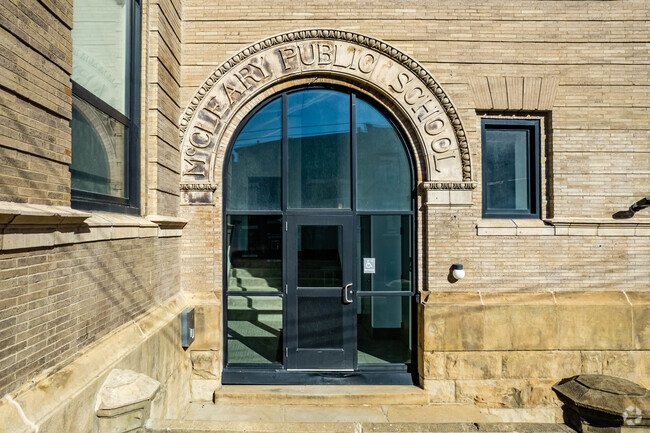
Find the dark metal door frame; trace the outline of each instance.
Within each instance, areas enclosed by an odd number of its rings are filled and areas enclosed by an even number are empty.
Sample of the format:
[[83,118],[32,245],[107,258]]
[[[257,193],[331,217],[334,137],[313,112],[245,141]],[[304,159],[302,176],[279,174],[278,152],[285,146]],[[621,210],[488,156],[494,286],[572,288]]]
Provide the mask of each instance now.
[[[282,215],[286,230],[283,237],[283,282],[286,290],[280,295],[283,299],[283,364],[258,365],[254,364],[225,364],[221,383],[228,384],[360,384],[417,384],[418,377],[416,360],[417,344],[416,308],[412,302],[413,319],[411,324],[413,331],[412,345],[414,349],[412,364],[357,364],[357,323],[356,310],[359,299],[364,296],[372,296],[373,293],[356,292],[359,281],[353,267],[357,265],[356,236],[357,217],[361,215],[390,215],[397,214],[410,215],[413,265],[412,276],[417,275],[416,247],[417,215],[415,209],[417,194],[413,188],[411,211],[357,211],[356,206],[356,167],[357,151],[356,134],[351,134],[351,156],[352,160],[351,197],[352,208],[348,210],[334,209],[288,209],[288,141],[287,118],[288,109],[287,96],[290,92],[303,90],[308,87],[301,86],[286,90],[277,96],[282,100],[282,205],[280,210],[226,211],[227,191],[224,187],[223,202],[224,215],[223,228],[225,234],[227,215],[239,214]],[[305,221],[311,218],[320,218],[327,220],[348,219],[350,230],[344,230],[344,239],[351,244],[346,250],[349,258],[343,260],[351,267],[347,281],[355,283],[350,292],[352,323],[349,328],[350,336],[346,341],[353,341],[351,369],[293,369],[292,359],[298,358],[289,356],[289,343],[295,344],[297,327],[291,324],[297,313],[296,297],[290,302],[288,294],[290,273],[295,272],[296,261],[288,260],[289,237],[290,221]],[[232,148],[236,138],[246,124],[258,111],[275,98],[274,96],[260,105],[241,121],[227,150],[223,173],[224,186]],[[333,85],[314,85],[307,88],[324,88],[350,93],[351,115],[351,131],[356,131],[356,94],[349,89]],[[411,181],[414,186],[416,181],[413,165],[413,155],[398,125],[394,125],[404,144],[411,166]],[[414,300],[415,288],[410,292],[383,292],[382,295],[407,296]],[[227,342],[227,314],[224,310],[224,320],[223,339]],[[227,269],[227,241],[223,245],[224,269]],[[390,120],[393,115],[380,106],[375,106]],[[223,278],[224,292],[228,282],[228,274],[224,271]],[[227,345],[224,344],[224,357],[227,361]],[[415,277],[412,282],[414,287],[418,283]]]
[[[285,362],[287,370],[300,371],[353,371],[355,367],[355,357],[357,345],[356,318],[356,306],[354,288],[354,241],[354,215],[321,215],[313,214],[309,215],[287,215],[287,237],[286,260],[287,266],[285,304],[286,323]],[[340,226],[342,230],[341,251],[342,283],[341,287],[299,287],[298,274],[298,226]],[[340,348],[316,347],[300,347],[299,340],[300,321],[298,311],[299,299],[304,297],[328,298],[341,304],[341,336],[342,344]]]

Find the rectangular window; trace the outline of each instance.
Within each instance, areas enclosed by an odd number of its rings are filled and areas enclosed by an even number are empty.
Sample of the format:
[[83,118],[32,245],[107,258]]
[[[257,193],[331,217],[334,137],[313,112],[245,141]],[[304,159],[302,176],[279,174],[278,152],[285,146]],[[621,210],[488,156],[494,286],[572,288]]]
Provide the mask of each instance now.
[[483,208],[483,218],[540,218],[540,129],[538,120],[490,119],[482,119]]
[[141,17],[139,0],[75,0],[73,22],[72,118],[70,123],[72,135],[72,152],[70,169],[72,206],[81,209],[90,209],[130,213],[137,213],[139,205],[139,92],[140,24]]

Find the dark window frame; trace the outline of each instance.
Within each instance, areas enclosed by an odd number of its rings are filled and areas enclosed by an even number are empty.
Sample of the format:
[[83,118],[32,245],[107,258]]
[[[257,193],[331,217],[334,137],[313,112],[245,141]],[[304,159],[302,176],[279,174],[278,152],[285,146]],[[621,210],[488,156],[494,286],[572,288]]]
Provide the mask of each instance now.
[[[357,215],[408,215],[411,220],[411,266],[412,286],[410,291],[387,291],[383,292],[367,291],[356,291],[355,296],[359,297],[386,296],[412,298],[411,322],[412,336],[411,341],[412,359],[410,364],[358,364],[355,351],[355,364],[358,369],[350,376],[340,377],[347,384],[412,384],[417,382],[417,309],[415,305],[418,273],[417,252],[418,222],[416,180],[413,152],[405,135],[401,128],[393,119],[394,115],[362,93],[339,85],[301,85],[283,90],[270,96],[259,104],[241,121],[233,134],[227,149],[222,174],[222,183],[224,190],[222,196],[223,221],[222,226],[225,234],[228,215],[283,215],[283,225],[289,216],[318,214],[322,215],[353,216],[355,227]],[[288,170],[288,134],[287,127],[288,97],[290,93],[302,91],[308,89],[325,89],[338,91],[350,95],[351,132],[356,130],[356,100],[359,96],[376,108],[392,124],[399,136],[407,154],[411,179],[411,206],[409,210],[397,210],[365,211],[357,210],[356,183],[357,157],[357,142],[355,133],[351,133],[351,204],[351,209],[288,209],[288,187],[286,174]],[[227,173],[235,143],[240,133],[252,117],[263,108],[280,97],[282,101],[282,171],[281,208],[277,210],[228,210]],[[286,370],[284,361],[280,364],[249,364],[228,362],[228,310],[224,307],[223,316],[223,343],[224,361],[222,383],[255,384],[269,383],[300,384],[333,383],[331,375],[318,372],[298,372]],[[246,292],[228,291],[228,263],[227,242],[222,242],[223,272],[222,276],[224,305],[230,296],[280,296],[283,300],[283,329],[286,329],[285,293],[269,292]],[[283,255],[288,246],[283,232]],[[286,280],[287,264],[283,259],[283,273]],[[354,287],[359,287],[356,272],[354,278]],[[412,378],[405,381],[405,373],[411,374]],[[285,333],[283,344],[283,348],[287,346]],[[356,257],[356,245],[353,249],[353,256]]]
[[[482,218],[502,218],[515,219],[520,218],[541,219],[541,150],[540,119],[507,119],[481,118],[481,140],[482,146],[481,150],[482,174]],[[487,140],[486,133],[487,129],[500,129],[519,130],[524,129],[529,131],[528,154],[528,208],[524,210],[512,209],[488,209],[488,203],[487,155],[488,154],[486,144]]]
[[71,189],[71,207],[76,209],[104,211],[136,215],[140,214],[140,106],[141,24],[141,0],[131,0],[128,24],[128,42],[126,46],[126,78],[125,89],[127,104],[126,116],[79,84],[72,80],[72,95],[86,102],[98,110],[122,124],[127,132],[125,135],[124,164],[125,197],[117,197],[85,191]]

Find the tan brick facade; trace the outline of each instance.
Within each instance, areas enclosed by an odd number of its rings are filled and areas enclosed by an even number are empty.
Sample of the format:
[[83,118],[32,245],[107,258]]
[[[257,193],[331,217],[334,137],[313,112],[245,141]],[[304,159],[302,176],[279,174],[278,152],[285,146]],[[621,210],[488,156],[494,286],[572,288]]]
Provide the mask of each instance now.
[[[447,180],[427,176],[427,148],[420,142],[416,126],[370,82],[323,72],[320,80],[346,85],[368,95],[394,113],[413,147],[418,184],[416,244],[419,335],[418,365],[421,384],[436,403],[470,403],[489,408],[558,408],[559,402],[549,387],[561,378],[581,373],[600,373],[623,377],[650,387],[650,316],[647,309],[650,286],[650,208],[622,221],[612,216],[650,193],[650,69],[648,65],[650,3],[644,0],[604,2],[580,1],[454,1],[432,4],[415,1],[269,1],[142,0],[140,217],[98,216],[69,216],[71,143],[72,1],[9,1],[0,5],[0,203],[0,395],[19,392],[33,378],[50,368],[57,370],[181,292],[197,295],[187,302],[198,307],[200,325],[208,337],[196,344],[194,358],[216,371],[192,375],[193,397],[206,400],[219,381],[222,347],[223,208],[221,180],[227,145],[244,116],[266,97],[312,78],[297,74],[250,93],[229,119],[220,148],[214,152],[207,180],[193,183],[183,177],[185,118],[189,119],[201,101],[193,101],[216,68],[258,41],[299,29],[334,29],[381,40],[425,68],[454,106],[468,149],[465,165],[458,165]],[[481,118],[536,118],[542,123],[542,208],[539,220],[482,219]],[[448,279],[451,263],[464,263],[467,278],[453,282]],[[462,183],[467,189],[434,186],[435,180]],[[201,203],[191,203],[190,197],[208,197]]]

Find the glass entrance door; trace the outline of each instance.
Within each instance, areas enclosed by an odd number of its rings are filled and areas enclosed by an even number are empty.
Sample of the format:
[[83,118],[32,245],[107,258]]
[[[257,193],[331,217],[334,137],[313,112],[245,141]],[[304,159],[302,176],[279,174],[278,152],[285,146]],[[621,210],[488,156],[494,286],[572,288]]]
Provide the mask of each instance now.
[[355,298],[353,285],[352,216],[287,216],[287,235],[287,339],[286,364],[288,370],[305,370],[352,371],[354,366],[354,353],[356,346]]
[[414,181],[409,152],[397,128],[380,108],[344,89],[311,86],[307,88],[290,89],[264,102],[244,120],[228,153],[224,177],[224,267],[225,307],[224,316],[225,362],[222,383],[367,384],[411,383],[417,371],[412,358],[415,341],[413,309],[414,196]]

